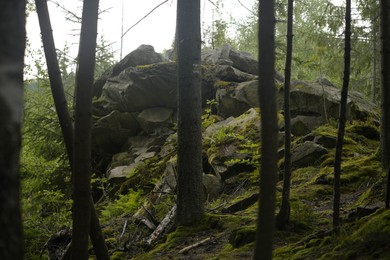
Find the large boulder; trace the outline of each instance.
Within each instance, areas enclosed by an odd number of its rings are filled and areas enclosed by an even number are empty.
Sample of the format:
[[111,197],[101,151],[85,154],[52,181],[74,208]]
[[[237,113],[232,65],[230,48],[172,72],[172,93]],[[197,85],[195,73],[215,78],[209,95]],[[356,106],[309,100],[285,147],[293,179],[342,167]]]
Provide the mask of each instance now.
[[203,62],[207,64],[217,64],[230,65],[244,72],[256,75],[258,74],[258,62],[253,57],[250,53],[236,51],[236,50],[232,49],[230,45],[224,45],[223,47],[212,52],[204,53],[203,56]]
[[322,117],[318,116],[309,116],[299,115],[291,119],[291,133],[296,136],[303,136],[309,134],[313,130],[321,125],[325,124],[326,120]]
[[144,132],[149,134],[162,127],[166,127],[168,128],[172,127],[175,119],[174,117],[174,113],[173,109],[158,107],[154,107],[156,108],[152,108],[146,109],[139,113],[137,117],[137,121],[138,121],[141,128]]
[[[176,63],[170,62],[168,63],[159,63],[150,65],[135,67],[130,67],[121,72],[119,75],[108,79],[104,85],[102,95],[99,99],[94,108],[100,114],[108,113],[113,110],[128,112],[141,111],[148,108],[161,107],[176,109],[177,105],[177,68]],[[203,102],[214,97],[213,82],[208,81],[211,79],[202,79],[202,98]]]
[[329,152],[323,147],[322,146],[315,143],[314,142],[306,141],[306,142],[299,144],[292,149],[291,162],[293,167],[295,168],[306,167],[312,165],[319,165],[322,161],[321,157]]
[[[258,70],[258,61],[249,53],[241,51],[234,50],[230,45],[225,45],[219,49],[211,50],[202,52],[202,61],[204,64],[221,65],[230,66],[242,72],[254,75],[258,75],[259,71]],[[283,76],[279,73],[275,71],[275,77],[278,81],[283,82],[284,80]]]
[[102,89],[104,85],[108,78],[112,77],[117,76],[120,72],[129,67],[134,67],[140,65],[145,65],[157,63],[164,61],[163,56],[155,51],[153,46],[149,45],[141,45],[135,50],[130,53],[124,58],[106,71],[95,81],[93,89],[93,96],[99,97],[102,93]]
[[[341,90],[328,83],[328,81],[320,80],[313,82],[309,82],[299,81],[292,83],[290,97],[290,107],[292,116],[301,115],[321,116],[326,119],[329,118],[338,118],[339,112],[339,107]],[[349,91],[347,103],[347,119],[364,119],[375,114],[375,104],[366,99],[362,94],[353,91]]]
[[92,128],[92,142],[94,150],[102,150],[107,153],[114,153],[120,150],[124,143],[125,143],[129,136],[136,135],[141,130],[137,120],[137,113],[121,112],[115,110],[107,115],[98,119],[94,124]]
[[257,78],[257,76],[241,71],[240,70],[228,65],[219,65],[215,66],[215,76],[221,80],[229,82],[241,82],[253,80]]
[[221,177],[222,181],[224,181],[243,172],[250,172],[256,167],[246,162],[251,159],[257,151],[253,151],[250,149],[242,148],[246,144],[238,137],[244,134],[249,138],[253,138],[252,142],[258,142],[260,137],[260,119],[259,114],[256,110],[252,108],[242,115],[236,118],[230,117],[223,121],[217,123],[210,126],[204,131],[203,136],[204,140],[210,140],[211,146],[207,151],[208,160],[215,174]]
[[231,116],[236,117],[240,115],[246,111],[250,108],[257,107],[259,106],[258,95],[258,81],[256,80],[241,83],[237,85],[230,85],[218,88],[216,92],[217,108],[218,114],[224,117],[228,117]]
[[[341,91],[330,83],[322,79],[314,82],[296,81],[291,84],[290,103],[290,109],[293,117],[300,116],[309,116],[322,117],[317,121],[323,121],[329,118],[338,118],[340,98]],[[216,98],[218,102],[218,113],[222,116],[226,117],[233,116],[237,116],[244,112],[249,108],[259,106],[258,97],[258,80],[244,82],[237,84],[232,84],[218,87],[216,93]],[[376,116],[376,108],[375,104],[369,101],[361,94],[350,90],[348,96],[347,115],[348,119],[364,119],[370,116]],[[278,100],[279,108],[283,109],[283,87],[278,90]],[[315,125],[318,123],[311,122]]]

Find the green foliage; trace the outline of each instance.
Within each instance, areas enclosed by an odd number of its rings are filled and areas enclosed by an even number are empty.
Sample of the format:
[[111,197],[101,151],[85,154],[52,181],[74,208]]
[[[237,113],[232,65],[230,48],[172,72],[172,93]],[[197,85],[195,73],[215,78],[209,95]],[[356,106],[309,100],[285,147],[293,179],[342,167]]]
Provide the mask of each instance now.
[[204,111],[204,113],[201,118],[202,120],[202,128],[205,129],[209,126],[215,123],[216,123],[217,119],[218,119],[217,116],[216,116],[212,114],[213,108],[213,107],[217,105],[217,103],[215,99],[211,99],[213,100],[207,100],[206,103],[208,106]]
[[137,191],[131,190],[127,193],[129,194],[122,195],[120,194],[118,198],[110,202],[102,208],[101,213],[101,217],[103,222],[110,220],[110,219],[119,217],[124,214],[131,214],[133,213],[141,206],[142,202],[141,197],[142,199],[142,192],[141,190]]
[[108,42],[102,35],[98,38],[98,40],[96,48],[96,59],[95,72],[95,76],[94,74],[95,79],[99,78],[101,75],[115,63],[114,53],[112,45],[113,43]]
[[[71,202],[70,168],[50,88],[49,80],[42,50],[32,50],[28,47],[27,51],[28,59],[32,60],[29,66],[26,66],[25,73],[27,79],[25,83],[25,100],[21,165],[22,186],[21,193],[24,232],[25,236],[26,259],[37,259],[43,246],[51,235],[57,233],[64,225],[70,227],[72,200]],[[69,49],[66,45],[63,51],[58,52],[59,65],[61,70],[64,88],[71,115],[72,111],[73,92],[75,79],[75,59],[69,57]],[[97,65],[97,68],[106,67],[112,60],[109,52],[108,45],[104,45],[97,51],[101,58],[102,66]]]
[[64,166],[58,159],[50,160],[34,155],[25,145],[22,153],[21,162],[22,190],[21,188],[23,222],[25,238],[26,255],[26,259],[34,259],[40,252],[41,248],[52,234],[58,232],[63,225],[70,226],[71,214],[71,201],[69,198],[69,191],[64,183],[68,183],[70,178],[70,174]]

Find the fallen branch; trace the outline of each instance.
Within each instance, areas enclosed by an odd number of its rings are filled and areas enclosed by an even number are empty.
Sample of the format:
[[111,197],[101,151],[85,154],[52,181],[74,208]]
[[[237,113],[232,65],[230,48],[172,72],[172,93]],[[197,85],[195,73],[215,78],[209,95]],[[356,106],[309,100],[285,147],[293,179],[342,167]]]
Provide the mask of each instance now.
[[169,225],[171,223],[173,223],[174,218],[176,214],[177,209],[177,205],[174,205],[172,208],[164,218],[154,231],[149,237],[146,241],[147,244],[150,245],[160,237],[160,236],[166,229]]
[[156,226],[152,223],[154,222],[152,222],[146,218],[142,218],[141,220],[140,218],[140,222],[146,226],[148,228],[152,230],[155,230],[156,228]]
[[194,248],[206,243],[212,240],[213,237],[210,237],[206,238],[196,243],[191,245],[184,248],[179,251],[179,254],[183,254]]

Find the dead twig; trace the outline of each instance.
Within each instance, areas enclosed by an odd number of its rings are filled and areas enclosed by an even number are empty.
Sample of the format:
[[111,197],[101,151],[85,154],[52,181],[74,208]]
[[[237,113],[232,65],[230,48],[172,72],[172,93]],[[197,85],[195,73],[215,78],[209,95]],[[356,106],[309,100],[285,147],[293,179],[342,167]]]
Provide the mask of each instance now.
[[163,1],[163,2],[159,4],[150,11],[144,16],[128,29],[122,34],[121,38],[122,38],[133,28],[137,25],[143,20],[146,18],[153,12],[158,8],[164,4],[165,3],[169,1],[167,0]]
[[206,238],[196,243],[191,245],[184,248],[179,251],[179,254],[183,254],[186,253],[192,249],[197,247],[210,241],[214,238],[213,237],[210,237]]

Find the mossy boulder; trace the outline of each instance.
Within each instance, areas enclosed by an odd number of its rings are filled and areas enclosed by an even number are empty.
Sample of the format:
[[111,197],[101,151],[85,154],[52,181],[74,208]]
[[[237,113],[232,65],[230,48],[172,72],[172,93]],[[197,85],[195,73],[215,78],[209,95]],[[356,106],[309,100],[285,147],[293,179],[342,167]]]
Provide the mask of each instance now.
[[313,142],[307,141],[306,142],[296,145],[292,150],[291,162],[293,167],[297,168],[310,166],[314,165],[318,165],[322,162],[321,158],[322,156],[328,153],[328,151],[323,147]]
[[[324,83],[323,81],[308,82],[304,81],[296,81],[291,84],[290,103],[290,108],[292,116],[301,115],[305,115],[320,116],[326,119],[331,118],[338,119],[341,90],[332,85]],[[347,119],[365,119],[369,117],[377,117],[376,105],[368,100],[361,94],[357,92],[350,91],[348,95],[347,108]],[[282,99],[280,99],[281,103],[280,106],[282,106]],[[283,89],[281,89],[281,94],[283,93]]]
[[256,233],[256,227],[254,226],[247,226],[249,227],[244,227],[233,230],[229,238],[229,242],[235,249],[244,245],[255,241]]

